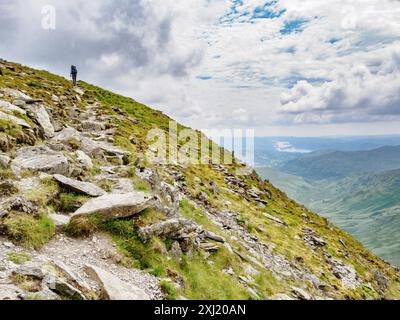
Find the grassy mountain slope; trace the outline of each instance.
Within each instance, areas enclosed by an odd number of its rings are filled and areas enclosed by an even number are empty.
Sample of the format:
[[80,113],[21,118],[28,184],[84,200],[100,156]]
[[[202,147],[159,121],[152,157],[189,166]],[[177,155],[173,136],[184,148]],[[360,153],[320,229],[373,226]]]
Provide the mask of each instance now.
[[345,178],[314,181],[291,175],[269,168],[256,169],[262,177],[270,179],[274,184],[287,192],[289,196],[304,204],[308,207],[320,213],[334,223],[349,232],[376,254],[395,264],[400,266],[400,239],[398,231],[400,227],[400,170],[394,170],[377,173],[366,173],[359,175],[351,175]]
[[[118,219],[107,221],[100,221],[94,216],[66,229],[69,235],[86,236],[94,232],[105,232],[111,235],[130,267],[140,268],[162,279],[172,278],[181,285],[175,286],[166,281],[161,285],[168,298],[175,299],[182,296],[192,299],[276,299],[285,295],[290,298],[361,299],[400,298],[400,278],[397,270],[371,253],[347,233],[292,200],[270,183],[261,179],[254,171],[240,176],[237,171],[246,170],[246,166],[237,162],[231,165],[166,165],[158,166],[147,162],[145,156],[149,142],[145,139],[149,129],[157,128],[167,131],[170,118],[129,98],[118,95],[84,82],[78,83],[83,95],[78,97],[70,82],[59,76],[1,60],[0,88],[17,89],[35,99],[41,99],[60,126],[75,125],[79,120],[70,117],[66,110],[72,106],[82,109],[94,105],[101,114],[112,119],[111,127],[115,129],[113,140],[115,145],[130,152],[130,157],[125,160],[128,171],[125,177],[132,180],[136,187],[153,192],[152,186],[134,173],[136,169],[146,169],[158,173],[161,181],[178,187],[182,196],[179,208],[179,216],[193,219],[201,226],[225,238],[227,243],[209,254],[199,249],[177,261],[170,256],[171,239],[155,238],[145,242],[138,238],[138,228],[166,220],[164,213],[150,208],[134,219]],[[30,196],[31,200],[41,206],[41,221],[30,220],[29,226],[41,223],[48,213],[57,209],[68,210],[88,200],[66,192],[46,179]],[[18,243],[30,244],[30,233],[14,218],[8,216],[7,220],[0,220],[0,231]],[[18,149],[27,143],[27,139],[10,139],[25,130],[16,124],[1,125],[0,135],[12,143],[2,150],[12,157]],[[6,167],[0,170],[1,180],[14,179]],[[96,163],[96,167],[86,175],[90,177],[108,163]],[[36,243],[39,248],[48,240],[48,228],[44,227],[46,236]],[[355,285],[346,282],[352,275],[353,268],[356,274]],[[35,145],[47,143],[44,138],[36,136]],[[60,97],[61,102],[55,102],[53,95]],[[3,94],[0,98],[14,102]],[[16,117],[27,118],[15,112]],[[42,228],[35,228],[35,232],[41,232]],[[315,244],[316,239],[323,239]],[[209,141],[210,150],[213,144]]]

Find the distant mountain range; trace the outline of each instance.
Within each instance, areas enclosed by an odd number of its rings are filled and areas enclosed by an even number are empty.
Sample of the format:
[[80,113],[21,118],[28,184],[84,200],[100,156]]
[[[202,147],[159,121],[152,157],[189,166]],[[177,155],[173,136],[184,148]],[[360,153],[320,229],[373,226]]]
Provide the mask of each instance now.
[[334,223],[352,234],[371,250],[385,259],[400,266],[400,146],[388,146],[368,151],[354,151],[346,152],[340,151],[304,154],[295,159],[281,162],[273,168],[263,167],[257,169],[260,175],[279,187],[291,197],[328,218]]
[[302,137],[257,137],[255,140],[255,161],[257,166],[275,166],[287,161],[300,158],[311,155],[323,154],[335,151],[366,151],[380,148],[386,146],[393,146],[400,145],[400,135],[390,135],[388,136],[379,136],[339,137],[310,138]]
[[400,146],[388,146],[368,151],[356,151],[348,152],[338,151],[321,154],[310,154],[304,157],[287,161],[278,167],[283,171],[295,175],[310,179],[317,180],[332,178],[341,178],[356,173],[373,172],[377,172],[396,169],[400,168]]

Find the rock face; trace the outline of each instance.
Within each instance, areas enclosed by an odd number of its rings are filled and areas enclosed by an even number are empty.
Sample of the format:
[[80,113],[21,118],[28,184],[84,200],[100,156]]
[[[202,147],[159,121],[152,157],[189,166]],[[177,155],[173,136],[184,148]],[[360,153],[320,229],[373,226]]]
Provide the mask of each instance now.
[[91,159],[87,154],[80,150],[77,150],[76,153],[77,158],[78,162],[82,165],[83,168],[89,170],[93,168],[93,163]]
[[68,178],[62,175],[57,174],[53,176],[55,180],[65,187],[74,191],[78,193],[82,193],[88,195],[88,196],[97,197],[104,195],[106,192],[102,189],[91,183],[87,182],[80,182],[80,181]]
[[4,207],[9,211],[15,211],[22,212],[28,214],[35,214],[38,212],[38,208],[35,204],[21,196],[15,196],[17,197],[11,199]]
[[55,131],[53,126],[49,115],[44,106],[39,104],[33,104],[29,106],[29,110],[32,114],[34,119],[36,120],[43,132],[43,134],[46,138],[50,138],[54,136],[55,135]]
[[263,213],[263,215],[264,217],[277,223],[282,225],[287,226],[287,224],[278,218],[275,217],[267,213]]
[[342,261],[337,260],[333,259],[330,259],[329,263],[333,272],[333,273],[337,278],[341,280],[344,285],[349,288],[353,289],[357,288],[360,284],[357,273],[353,267],[346,264]]
[[172,219],[151,225],[151,226],[140,229],[138,235],[144,240],[148,240],[155,236],[167,237],[173,239],[182,239],[187,238],[189,234],[199,229],[199,226],[193,221],[189,219],[179,218],[175,218],[177,219]]
[[8,96],[17,100],[20,100],[27,103],[31,103],[36,101],[27,95],[17,90],[13,89],[6,88],[2,90],[8,95]]
[[11,161],[10,157],[8,157],[8,156],[4,154],[0,154],[0,168],[5,168],[9,165]]
[[2,100],[0,100],[0,108],[7,111],[16,112],[23,114],[26,114],[26,111],[21,108],[10,103]]
[[95,199],[89,201],[85,204],[73,214],[73,218],[96,213],[108,219],[111,218],[119,218],[132,216],[148,208],[154,204],[154,199],[153,197],[142,192],[131,192],[133,193],[121,194],[107,194]]
[[67,127],[60,132],[51,140],[52,142],[61,143],[68,145],[69,144],[71,140],[73,140],[77,141],[80,145],[80,149],[84,152],[91,156],[95,155],[96,151],[100,150],[96,142],[89,138],[83,136],[80,132],[73,128],[69,127]]
[[48,288],[63,297],[66,297],[73,300],[86,300],[86,298],[83,293],[65,281],[56,277],[51,274],[48,274],[44,280]]
[[45,147],[26,147],[18,150],[16,156],[11,164],[14,169],[23,169],[35,172],[44,172],[50,174],[67,174],[69,170],[69,166],[67,158],[61,153],[53,151]]
[[0,119],[3,119],[11,121],[20,126],[26,128],[31,128],[31,126],[24,120],[6,113],[0,111]]
[[85,269],[88,275],[98,282],[102,290],[102,298],[110,300],[150,300],[149,296],[141,289],[132,285],[128,285],[112,274],[99,268],[92,265],[87,265]]

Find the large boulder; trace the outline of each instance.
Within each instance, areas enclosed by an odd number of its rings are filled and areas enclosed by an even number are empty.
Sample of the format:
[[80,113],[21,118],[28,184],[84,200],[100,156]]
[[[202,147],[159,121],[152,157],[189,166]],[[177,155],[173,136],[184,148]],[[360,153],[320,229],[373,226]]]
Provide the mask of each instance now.
[[55,134],[55,130],[52,124],[51,118],[46,109],[43,105],[39,104],[33,104],[28,107],[29,113],[27,114],[32,115],[32,116],[36,121],[39,125],[42,131],[43,135],[47,138],[52,138]]
[[44,172],[50,174],[68,174],[69,170],[69,165],[68,160],[62,153],[56,152],[51,150],[46,147],[26,147],[18,150],[15,157],[12,162],[11,165],[14,171],[27,170],[35,172]]
[[73,286],[62,279],[49,273],[49,275],[48,273],[43,281],[50,290],[56,293],[62,297],[67,298],[73,300],[86,300],[86,298],[84,294],[79,290]]
[[69,145],[72,140],[79,143],[80,145],[80,149],[86,153],[90,155],[93,155],[100,149],[96,142],[91,139],[84,136],[78,131],[75,129],[71,127],[66,127],[68,128],[65,128],[55,136],[53,137],[51,141],[57,143],[61,143],[65,145]]
[[26,114],[26,111],[19,107],[6,101],[0,100],[0,109],[7,110],[5,111],[17,112],[22,114]]
[[5,113],[1,111],[0,112],[0,119],[4,119],[10,121],[11,121],[20,126],[26,128],[31,128],[31,126],[24,120],[9,114]]
[[141,192],[131,192],[133,193],[119,194],[106,194],[98,198],[93,199],[87,202],[73,214],[72,218],[75,218],[96,213],[104,217],[105,219],[120,218],[132,216],[154,205],[154,197]]
[[94,197],[98,197],[103,195],[106,193],[104,190],[97,186],[91,183],[87,182],[82,182],[74,179],[68,178],[62,175],[57,174],[53,176],[55,180],[61,184],[63,186],[73,191],[78,193],[82,193],[86,195]]
[[7,88],[3,89],[3,90],[6,95],[17,100],[20,100],[27,103],[32,103],[36,101],[36,100],[18,90],[14,89]]
[[118,278],[112,274],[97,267],[92,265],[87,265],[85,268],[87,274],[97,281],[101,288],[101,298],[109,300],[150,300],[150,298],[146,292],[136,286],[127,283],[122,281]]
[[179,218],[169,219],[169,220],[154,224],[147,227],[141,228],[138,233],[139,237],[144,240],[148,240],[155,236],[159,237],[168,238],[179,240],[184,239],[190,237],[190,234],[197,234],[201,231],[199,226],[191,219]]

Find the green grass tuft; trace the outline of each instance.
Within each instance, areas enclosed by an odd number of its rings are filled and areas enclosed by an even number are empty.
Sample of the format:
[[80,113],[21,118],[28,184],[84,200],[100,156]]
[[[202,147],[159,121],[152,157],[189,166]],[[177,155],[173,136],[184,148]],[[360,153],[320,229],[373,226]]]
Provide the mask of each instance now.
[[25,263],[31,260],[32,258],[33,257],[29,254],[25,252],[9,252],[7,255],[10,261],[11,261],[16,264],[20,265]]
[[23,214],[14,214],[4,219],[3,224],[5,226],[7,235],[13,240],[23,245],[28,248],[39,249],[50,240],[55,233],[55,227],[53,221],[49,218],[43,215],[38,218]]

